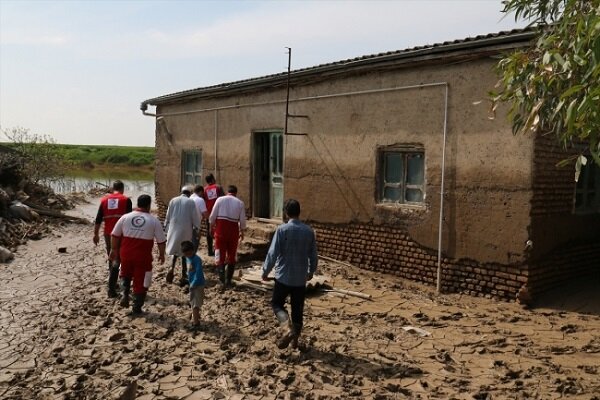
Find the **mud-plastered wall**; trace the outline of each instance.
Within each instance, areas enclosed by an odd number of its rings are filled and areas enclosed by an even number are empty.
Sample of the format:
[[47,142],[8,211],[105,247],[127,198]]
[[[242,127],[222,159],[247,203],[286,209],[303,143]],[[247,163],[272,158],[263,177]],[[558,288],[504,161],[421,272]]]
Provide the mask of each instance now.
[[[489,113],[488,91],[492,89],[497,80],[493,70],[494,61],[485,59],[461,64],[423,67],[417,70],[379,71],[293,89],[293,97],[311,99],[290,103],[292,114],[307,116],[292,122],[290,129],[296,132],[306,132],[306,136],[291,136],[286,139],[285,166],[285,196],[299,199],[303,207],[303,218],[330,224],[358,223],[384,225],[402,229],[424,248],[437,249],[438,243],[445,115],[447,115],[445,167],[443,171],[445,181],[442,226],[442,250],[446,257],[454,259],[471,259],[486,263],[512,264],[524,261],[530,214],[532,137],[513,136],[502,109],[494,120]],[[423,149],[425,161],[425,200],[420,204],[393,204],[381,202],[378,184],[382,174],[377,161],[378,152],[396,146],[410,146]]]
[[[156,170],[155,174],[157,196],[164,205],[173,197],[178,195],[182,185],[182,157],[185,151],[199,151],[202,155],[202,179],[211,172],[225,191],[228,185],[236,185],[238,189],[238,196],[245,204],[248,214],[250,214],[251,196],[251,135],[255,130],[268,129],[281,129],[284,123],[285,105],[281,100],[285,95],[285,91],[280,89],[272,92],[249,94],[205,100],[198,100],[158,107],[157,113],[160,117],[157,122],[156,131]],[[252,104],[270,103],[259,107]]]

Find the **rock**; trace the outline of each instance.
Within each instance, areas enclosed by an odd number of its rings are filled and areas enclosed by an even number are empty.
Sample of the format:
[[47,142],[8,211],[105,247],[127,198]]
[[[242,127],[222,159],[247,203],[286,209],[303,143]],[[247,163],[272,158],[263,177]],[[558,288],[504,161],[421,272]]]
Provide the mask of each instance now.
[[14,257],[13,253],[7,249],[1,246],[0,247],[0,263],[5,263],[13,259]]
[[119,400],[135,400],[136,398],[137,386],[137,381],[133,381],[129,383],[128,383],[126,387],[116,399]]
[[14,200],[9,207],[9,214],[14,217],[27,221],[31,221],[33,218],[30,208],[19,201]]
[[125,334],[122,332],[115,332],[109,336],[109,341],[114,342],[119,340],[125,337]]
[[527,306],[531,304],[532,298],[527,286],[523,285],[519,290],[516,296],[518,303]]

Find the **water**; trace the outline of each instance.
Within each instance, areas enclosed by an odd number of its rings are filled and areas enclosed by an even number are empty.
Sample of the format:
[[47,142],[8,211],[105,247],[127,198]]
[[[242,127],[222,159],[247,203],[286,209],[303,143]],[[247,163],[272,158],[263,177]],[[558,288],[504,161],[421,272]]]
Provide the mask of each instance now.
[[133,197],[143,194],[148,194],[154,197],[155,188],[153,171],[136,169],[125,169],[121,168],[116,170],[104,169],[100,170],[96,169],[88,169],[70,170],[66,172],[64,177],[60,179],[46,182],[56,193],[64,194],[72,192],[87,192],[91,189],[105,189],[111,186],[113,181],[117,179],[123,181],[125,188],[125,195]]

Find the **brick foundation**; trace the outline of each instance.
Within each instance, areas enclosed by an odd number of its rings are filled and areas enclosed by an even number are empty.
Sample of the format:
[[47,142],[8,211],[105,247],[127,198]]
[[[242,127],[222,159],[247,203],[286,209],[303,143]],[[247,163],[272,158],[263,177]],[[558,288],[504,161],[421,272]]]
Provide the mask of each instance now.
[[[389,226],[377,226],[360,224],[338,225],[330,225],[310,222],[317,235],[319,253],[339,260],[346,261],[360,268],[387,273],[436,286],[437,268],[437,251],[423,248],[409,237],[405,230]],[[527,266],[521,265],[483,264],[470,260],[456,260],[444,258],[442,262],[442,292],[456,292],[507,300],[514,300],[519,289],[528,279]]]
[[598,279],[600,272],[600,268],[598,261],[600,258],[600,242],[590,242],[592,243],[567,245],[552,252],[543,260],[530,267],[530,273],[528,285],[531,289],[532,296],[555,287],[568,280],[576,277],[597,275],[591,279]]

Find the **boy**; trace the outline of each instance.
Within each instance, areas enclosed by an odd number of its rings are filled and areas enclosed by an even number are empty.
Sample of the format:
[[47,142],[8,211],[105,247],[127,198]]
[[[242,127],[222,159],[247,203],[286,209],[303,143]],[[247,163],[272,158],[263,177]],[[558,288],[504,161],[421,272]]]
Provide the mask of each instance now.
[[196,253],[194,245],[191,241],[183,241],[181,244],[181,248],[182,252],[186,258],[188,269],[189,292],[190,298],[190,305],[192,309],[192,329],[197,330],[200,326],[200,309],[203,303],[205,279],[203,271],[201,258]]

